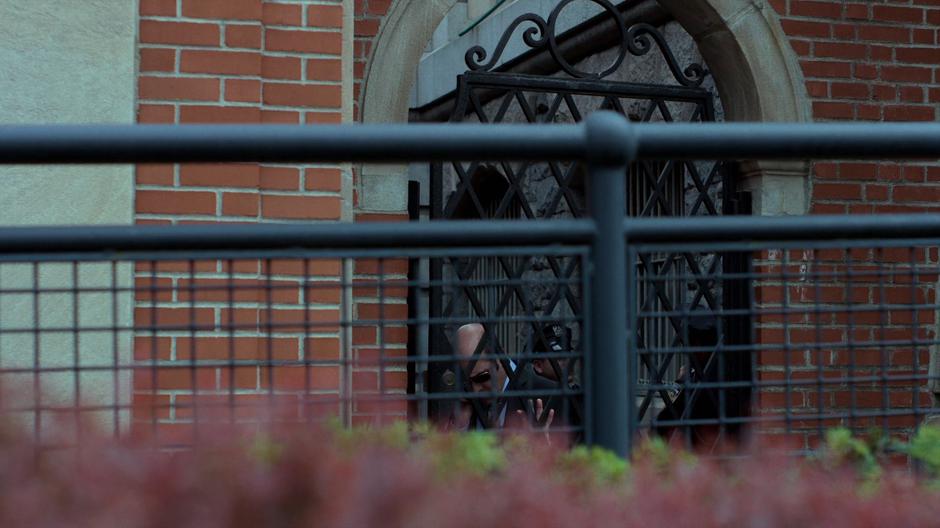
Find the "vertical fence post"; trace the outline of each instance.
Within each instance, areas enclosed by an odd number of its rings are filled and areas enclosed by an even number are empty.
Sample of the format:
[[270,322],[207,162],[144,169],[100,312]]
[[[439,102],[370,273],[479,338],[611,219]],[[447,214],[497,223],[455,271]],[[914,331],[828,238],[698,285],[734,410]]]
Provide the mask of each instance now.
[[591,371],[588,375],[590,396],[589,422],[591,443],[611,450],[622,456],[628,455],[631,448],[633,428],[631,422],[632,395],[628,391],[628,379],[636,374],[628,371],[627,328],[627,286],[626,247],[623,226],[626,210],[626,181],[628,165],[635,155],[636,143],[630,124],[625,118],[612,112],[597,112],[588,117],[586,122],[589,200],[590,210],[596,226],[596,235],[592,250],[593,272],[591,279],[591,313],[593,317],[591,343]]

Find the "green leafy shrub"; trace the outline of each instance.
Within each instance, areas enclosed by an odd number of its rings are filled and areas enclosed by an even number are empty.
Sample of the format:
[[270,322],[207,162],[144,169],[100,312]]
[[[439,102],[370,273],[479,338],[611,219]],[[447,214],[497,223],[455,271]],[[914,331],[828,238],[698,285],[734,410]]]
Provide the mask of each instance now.
[[424,442],[414,445],[411,452],[422,454],[430,453],[439,475],[445,477],[450,477],[456,475],[468,475],[485,476],[494,474],[507,467],[507,455],[497,436],[491,433],[477,431],[473,431],[459,435],[452,435],[434,434],[426,437]]
[[920,428],[918,432],[911,441],[906,451],[916,460],[921,463],[928,472],[936,479],[940,479],[940,427],[936,426],[925,426]]
[[845,428],[835,428],[827,430],[825,438],[826,442],[825,453],[827,461],[836,465],[851,464],[867,479],[875,479],[880,475],[881,469],[871,444],[861,439],[854,437],[851,431]]
[[576,480],[580,485],[614,485],[622,483],[627,477],[630,466],[626,460],[607,450],[597,447],[577,446],[569,451],[558,456],[557,461],[558,472],[563,478]]

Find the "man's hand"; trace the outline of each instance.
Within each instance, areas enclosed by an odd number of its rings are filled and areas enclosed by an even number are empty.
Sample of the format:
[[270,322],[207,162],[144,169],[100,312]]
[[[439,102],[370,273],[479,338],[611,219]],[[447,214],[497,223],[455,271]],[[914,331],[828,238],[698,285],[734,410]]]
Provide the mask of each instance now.
[[[530,399],[529,404],[534,407],[536,420],[536,424],[542,424],[539,428],[544,435],[547,442],[551,446],[551,439],[549,433],[549,429],[553,421],[555,414],[555,410],[553,409],[545,410],[542,400],[540,398],[535,400],[534,405]],[[526,412],[522,410],[517,410],[516,413],[521,422],[525,424]]]

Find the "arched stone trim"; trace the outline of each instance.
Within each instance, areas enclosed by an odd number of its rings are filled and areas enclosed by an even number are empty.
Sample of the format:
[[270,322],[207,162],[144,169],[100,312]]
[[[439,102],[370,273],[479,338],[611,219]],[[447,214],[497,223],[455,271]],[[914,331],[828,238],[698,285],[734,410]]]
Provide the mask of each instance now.
[[457,0],[396,0],[386,16],[374,41],[372,56],[367,66],[361,104],[361,116],[364,123],[406,122],[408,115],[409,97],[415,75],[423,53],[435,30]]
[[[695,39],[704,58],[714,74],[728,121],[751,121],[807,122],[811,120],[811,111],[799,63],[771,6],[762,0],[658,0]],[[424,49],[434,30],[457,0],[397,0],[375,39],[373,55],[366,74],[361,106],[363,123],[403,122],[407,120],[408,100],[416,69]],[[805,214],[809,204],[809,164],[805,162],[743,162],[741,166],[744,186],[753,193],[756,215]],[[400,166],[370,167],[363,169],[360,203],[363,208],[377,210],[404,210],[406,203],[405,167]]]
[[[362,123],[391,123],[406,122],[408,118],[409,98],[419,62],[434,31],[457,0],[396,0],[386,16],[374,41],[373,52],[364,77],[363,95],[360,104]],[[360,171],[360,184],[359,207],[365,211],[402,212],[407,209],[407,165],[363,165]]]
[[[772,7],[762,0],[658,0],[659,4],[670,12],[696,42],[714,76],[728,121],[808,122],[812,120],[811,107],[799,63]],[[742,185],[753,195],[755,214],[763,215],[804,214],[808,211],[810,192],[809,162],[795,161],[741,162]]]

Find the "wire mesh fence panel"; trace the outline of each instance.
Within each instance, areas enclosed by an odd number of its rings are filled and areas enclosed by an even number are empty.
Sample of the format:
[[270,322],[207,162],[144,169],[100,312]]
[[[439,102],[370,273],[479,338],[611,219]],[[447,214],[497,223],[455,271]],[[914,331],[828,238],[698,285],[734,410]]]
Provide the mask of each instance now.
[[[444,429],[546,429],[567,437],[579,435],[583,424],[581,375],[583,352],[579,336],[584,335],[583,317],[532,307],[503,314],[493,302],[431,318],[426,309],[429,292],[437,290],[462,307],[472,298],[494,299],[533,290],[544,296],[569,289],[581,295],[584,279],[579,273],[559,277],[543,274],[451,274],[431,280],[413,265],[432,258],[453,263],[508,260],[516,263],[544,261],[547,255],[582,262],[585,249],[543,248],[454,248],[443,250],[348,251],[245,251],[229,255],[152,252],[144,256],[118,257],[107,254],[23,256],[0,262],[0,408],[7,422],[27,433],[43,448],[82,445],[83,439],[107,435],[165,449],[188,447],[223,425],[250,432],[271,424],[383,425],[398,421],[429,421]],[[430,365],[443,365],[444,381],[430,383]],[[449,337],[442,348],[426,337],[436,332]]]
[[[820,240],[816,242],[655,244],[632,246],[633,262],[643,262],[649,255],[666,250],[691,256],[684,263],[663,271],[638,264],[634,271],[637,282],[654,289],[678,282],[689,285],[689,302],[668,310],[653,302],[637,306],[631,322],[637,329],[656,321],[668,323],[676,337],[669,346],[651,346],[639,341],[635,351],[639,365],[680,364],[676,378],[661,377],[638,384],[636,394],[645,432],[681,440],[684,444],[708,448],[729,441],[753,440],[799,450],[817,448],[827,429],[839,426],[886,437],[906,437],[939,411],[934,407],[937,388],[937,313],[938,247],[935,241],[873,241],[843,242]],[[710,250],[738,256],[743,265],[718,269],[698,266],[696,257]],[[725,295],[746,291],[747,303],[706,310],[704,290]]]
[[[588,307],[590,254],[585,247],[455,248],[441,250],[257,252],[187,258],[176,253],[125,258],[90,255],[8,259],[0,264],[0,406],[6,418],[45,447],[80,445],[85,437],[103,433],[165,448],[187,447],[216,426],[234,424],[250,432],[270,423],[371,425],[427,420],[447,430],[530,428],[581,441],[587,423],[583,404],[589,381],[590,310],[573,310],[571,300]],[[769,441],[800,450],[816,448],[827,429],[837,426],[903,438],[937,414],[937,282],[940,278],[940,244],[924,241],[815,242],[631,244],[627,271],[632,281],[633,377],[636,426],[642,433],[707,448],[724,442]],[[435,291],[447,302],[441,316],[429,316],[427,302]],[[440,277],[417,273],[415,262],[443,262]],[[564,263],[565,274],[548,273],[548,257]],[[481,263],[498,272],[476,273]],[[726,302],[736,294],[746,302]]]

